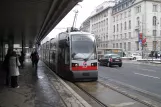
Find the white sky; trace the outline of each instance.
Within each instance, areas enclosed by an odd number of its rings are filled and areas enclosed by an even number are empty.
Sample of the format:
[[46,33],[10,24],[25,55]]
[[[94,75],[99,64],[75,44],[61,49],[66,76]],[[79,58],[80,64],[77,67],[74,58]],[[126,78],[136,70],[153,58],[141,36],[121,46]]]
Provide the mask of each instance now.
[[[91,12],[99,5],[105,1],[108,1],[106,0],[83,0],[83,2],[78,3],[82,6],[78,6],[80,5],[74,7],[64,18],[56,27],[57,28],[64,28],[71,27],[73,23],[75,13],[72,11],[78,9],[79,13],[78,14],[76,25],[76,27],[78,27],[79,28],[83,21],[90,16]],[[61,32],[67,30],[65,29],[54,29],[46,36],[50,39],[54,37],[54,36]]]

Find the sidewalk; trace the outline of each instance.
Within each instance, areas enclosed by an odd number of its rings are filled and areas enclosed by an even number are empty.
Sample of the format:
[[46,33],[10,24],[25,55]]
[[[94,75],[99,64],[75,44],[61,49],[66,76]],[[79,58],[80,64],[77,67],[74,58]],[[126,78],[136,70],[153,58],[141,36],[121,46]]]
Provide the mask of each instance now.
[[34,68],[31,67],[31,62],[28,60],[26,60],[24,69],[20,69],[20,73],[19,82],[20,88],[11,88],[4,86],[4,79],[5,75],[4,72],[0,71],[0,107],[91,107],[90,105],[79,96],[69,87],[65,85],[62,80],[58,77],[45,66],[43,62],[40,61],[38,66],[37,75],[35,75]]
[[161,64],[161,59],[139,59],[136,61],[141,62],[150,63],[157,64]]

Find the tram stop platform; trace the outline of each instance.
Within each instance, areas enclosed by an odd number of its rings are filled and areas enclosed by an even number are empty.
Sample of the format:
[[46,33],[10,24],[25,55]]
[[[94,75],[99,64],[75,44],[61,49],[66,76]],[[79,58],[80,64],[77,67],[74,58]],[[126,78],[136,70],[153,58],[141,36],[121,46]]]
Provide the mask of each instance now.
[[40,60],[38,65],[37,72],[38,73],[36,73],[34,68],[32,67],[30,59],[26,59],[25,65],[23,69],[20,69],[20,73],[19,80],[18,80],[20,88],[14,88],[8,87],[4,85],[5,76],[5,72],[1,70],[0,71],[0,107],[92,107],[75,92],[62,80],[56,75],[41,61]]

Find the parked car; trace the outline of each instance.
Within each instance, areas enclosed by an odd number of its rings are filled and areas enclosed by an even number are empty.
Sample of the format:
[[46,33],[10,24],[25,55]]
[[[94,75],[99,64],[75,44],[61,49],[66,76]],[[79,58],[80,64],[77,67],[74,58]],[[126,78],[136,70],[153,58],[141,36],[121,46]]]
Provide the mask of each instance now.
[[105,54],[100,60],[99,58],[99,63],[100,65],[104,65],[108,67],[111,67],[113,65],[118,65],[120,68],[122,65],[122,60],[120,56],[116,54]]
[[139,53],[132,53],[130,57],[134,60],[139,59],[143,58],[142,57]]
[[151,51],[149,55],[149,57],[155,57],[156,52],[158,55],[158,59],[160,57],[161,51]]

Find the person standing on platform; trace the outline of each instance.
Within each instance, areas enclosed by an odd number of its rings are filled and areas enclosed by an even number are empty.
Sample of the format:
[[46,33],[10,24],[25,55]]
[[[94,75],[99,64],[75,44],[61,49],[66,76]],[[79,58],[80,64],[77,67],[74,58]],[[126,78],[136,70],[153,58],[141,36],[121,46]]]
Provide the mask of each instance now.
[[9,49],[8,50],[3,63],[3,68],[6,73],[6,81],[5,85],[9,86],[10,85],[10,81],[9,68],[9,61],[11,54],[12,51]]
[[19,70],[20,63],[17,57],[17,55],[15,51],[13,51],[9,60],[9,68],[11,79],[11,87],[14,88],[19,88],[18,81],[18,76],[20,75]]

